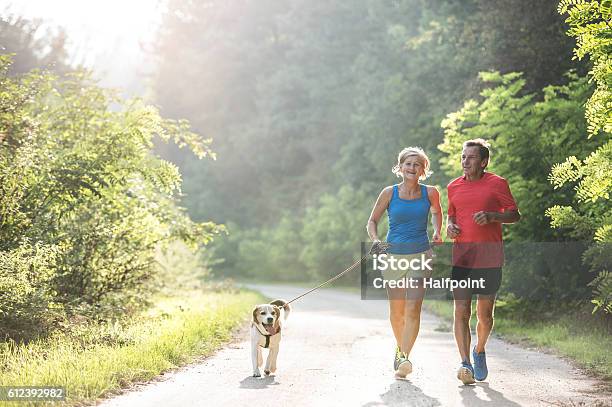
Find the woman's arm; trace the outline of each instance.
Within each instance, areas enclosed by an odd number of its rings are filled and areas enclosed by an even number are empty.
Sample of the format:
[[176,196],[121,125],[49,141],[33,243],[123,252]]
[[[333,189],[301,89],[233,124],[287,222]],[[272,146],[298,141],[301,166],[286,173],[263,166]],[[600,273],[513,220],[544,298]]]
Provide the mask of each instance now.
[[431,213],[432,215],[431,220],[434,231],[432,238],[432,242],[437,243],[441,243],[442,241],[441,235],[442,221],[443,214],[440,202],[440,197],[439,192],[436,187],[432,186],[427,186],[427,192],[431,207]]
[[373,208],[366,227],[368,235],[373,242],[380,241],[378,235],[377,226],[380,219],[384,212],[388,207],[390,200],[392,192],[392,185],[383,189],[379,195],[375,204]]

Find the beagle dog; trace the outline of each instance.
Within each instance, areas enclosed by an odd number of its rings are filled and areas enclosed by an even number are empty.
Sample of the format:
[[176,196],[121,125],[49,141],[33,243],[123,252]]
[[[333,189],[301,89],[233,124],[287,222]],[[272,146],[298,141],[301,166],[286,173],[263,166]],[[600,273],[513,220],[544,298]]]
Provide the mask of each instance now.
[[281,338],[281,308],[284,312],[284,319],[287,319],[291,309],[290,305],[285,301],[281,299],[277,299],[267,304],[261,304],[256,306],[252,311],[253,316],[251,324],[251,352],[253,371],[253,377],[262,377],[259,369],[263,361],[261,348],[269,348],[269,352],[264,370],[266,376],[276,371],[276,363],[279,350],[279,345]]

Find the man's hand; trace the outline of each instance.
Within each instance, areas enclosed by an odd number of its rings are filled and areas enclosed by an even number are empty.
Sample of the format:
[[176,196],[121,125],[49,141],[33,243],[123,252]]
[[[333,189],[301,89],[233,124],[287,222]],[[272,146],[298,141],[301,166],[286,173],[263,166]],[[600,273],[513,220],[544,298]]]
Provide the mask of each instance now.
[[488,224],[492,222],[494,217],[494,213],[492,212],[478,211],[480,212],[476,212],[473,216],[474,221],[479,225],[484,225]]
[[449,222],[447,225],[447,236],[452,239],[454,239],[458,237],[461,231],[458,225]]

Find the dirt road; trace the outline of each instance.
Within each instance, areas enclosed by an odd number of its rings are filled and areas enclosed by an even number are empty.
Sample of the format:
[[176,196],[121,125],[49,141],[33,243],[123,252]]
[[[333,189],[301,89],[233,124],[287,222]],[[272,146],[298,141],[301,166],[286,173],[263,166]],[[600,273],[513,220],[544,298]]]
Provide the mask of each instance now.
[[[555,406],[612,405],[611,399],[598,391],[598,383],[559,358],[506,343],[493,337],[487,347],[490,374],[487,381],[464,387],[455,377],[460,362],[449,324],[429,314],[423,314],[421,331],[411,357],[415,371],[405,380],[395,380],[392,371],[394,343],[387,317],[387,301],[374,300],[362,301],[357,294],[334,290],[320,290],[297,301],[285,327],[278,360],[278,370],[273,377],[251,378],[250,344],[247,331],[243,330],[237,340],[201,363],[162,376],[160,381],[140,386],[134,390],[105,402],[102,406],[258,406],[380,406],[384,405],[423,406]],[[290,299],[304,291],[300,288],[273,286],[256,286],[262,293],[270,297]]]

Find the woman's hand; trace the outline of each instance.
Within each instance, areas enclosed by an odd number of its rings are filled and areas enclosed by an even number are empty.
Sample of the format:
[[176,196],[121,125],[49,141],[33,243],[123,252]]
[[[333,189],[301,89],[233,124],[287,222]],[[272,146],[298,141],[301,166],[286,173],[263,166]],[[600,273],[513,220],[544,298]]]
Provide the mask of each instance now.
[[439,232],[434,232],[432,236],[432,243],[435,244],[439,244],[443,243],[443,241]]
[[377,255],[381,254],[385,254],[390,245],[390,244],[385,242],[381,242],[381,241],[377,239],[375,240],[374,240],[371,248],[369,252],[370,255],[377,254]]

